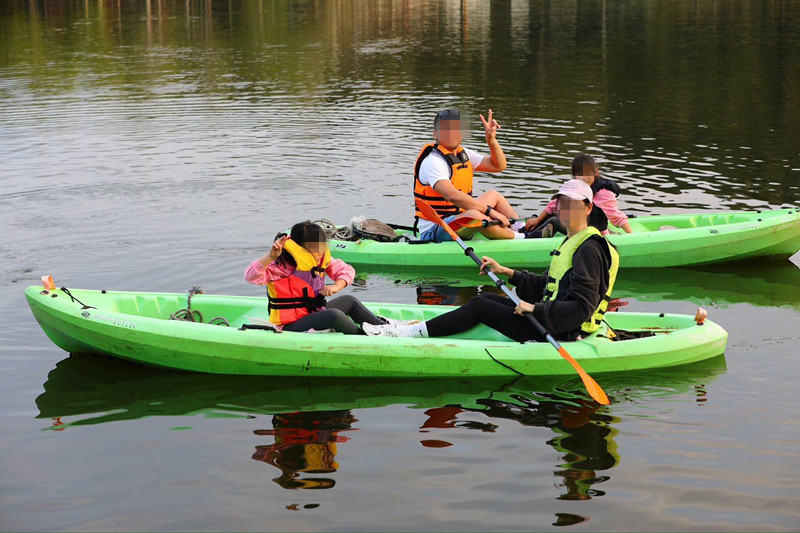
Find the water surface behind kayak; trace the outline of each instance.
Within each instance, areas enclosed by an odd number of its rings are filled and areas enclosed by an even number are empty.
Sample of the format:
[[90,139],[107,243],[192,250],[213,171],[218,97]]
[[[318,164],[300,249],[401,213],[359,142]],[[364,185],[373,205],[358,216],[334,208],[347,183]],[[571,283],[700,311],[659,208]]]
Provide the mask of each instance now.
[[[484,151],[476,114],[494,108],[510,166],[501,176],[479,176],[476,189],[501,189],[524,214],[536,213],[564,178],[572,155],[588,150],[624,188],[619,205],[631,214],[800,206],[800,63],[800,7],[792,1],[694,2],[439,2],[85,1],[10,0],[0,5],[0,221],[2,228],[0,348],[0,530],[539,530],[565,526],[577,530],[798,530],[800,486],[795,477],[800,433],[795,397],[800,317],[800,269],[791,262],[621,273],[618,291],[632,310],[693,313],[699,303],[731,334],[725,357],[676,370],[598,377],[614,402],[601,410],[586,402],[577,379],[372,382],[222,377],[163,372],[105,360],[70,358],[46,339],[27,308],[21,291],[47,272],[68,287],[182,292],[197,283],[210,292],[259,296],[263,291],[242,281],[245,265],[266,250],[275,233],[299,220],[326,217],[341,223],[361,214],[396,222],[410,222],[411,166],[420,147],[429,139],[433,114],[443,107],[461,107],[476,119],[466,145]],[[350,292],[365,300],[460,303],[477,293],[478,280],[450,271],[401,276],[364,270]]]

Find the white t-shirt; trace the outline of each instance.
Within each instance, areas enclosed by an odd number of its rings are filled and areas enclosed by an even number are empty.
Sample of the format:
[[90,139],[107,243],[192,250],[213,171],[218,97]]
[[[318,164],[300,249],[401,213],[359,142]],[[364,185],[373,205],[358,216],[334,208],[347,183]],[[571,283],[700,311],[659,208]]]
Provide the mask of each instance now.
[[[436,182],[443,179],[450,180],[450,166],[442,154],[434,150],[421,162],[419,173],[419,179],[422,184],[433,187]],[[464,149],[472,164],[473,170],[480,165],[484,157],[484,155],[465,147]],[[431,228],[436,223],[420,218],[418,227],[421,234]]]

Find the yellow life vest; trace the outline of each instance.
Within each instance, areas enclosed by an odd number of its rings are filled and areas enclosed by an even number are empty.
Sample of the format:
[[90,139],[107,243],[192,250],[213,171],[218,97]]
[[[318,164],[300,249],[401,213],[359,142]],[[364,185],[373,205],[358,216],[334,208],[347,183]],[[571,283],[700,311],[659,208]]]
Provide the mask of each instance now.
[[289,324],[319,309],[325,305],[325,298],[321,295],[321,291],[324,286],[324,279],[325,271],[331,263],[330,252],[327,247],[320,261],[316,261],[313,255],[303,247],[289,238],[284,244],[284,248],[292,257],[297,265],[294,271],[286,277],[267,284],[268,308],[271,322],[276,325],[284,325]]
[[[429,204],[440,216],[445,217],[461,213],[462,209],[448,201],[431,186],[422,184],[419,178],[419,171],[423,160],[431,154],[434,150],[444,157],[450,168],[450,180],[455,188],[469,195],[473,193],[473,167],[464,147],[458,146],[453,152],[436,143],[431,143],[423,147],[415,163],[414,176],[414,198],[422,200]],[[415,217],[426,219],[421,212],[415,208]]]
[[587,226],[587,228],[564,240],[557,250],[552,253],[553,257],[548,270],[548,281],[543,301],[548,301],[555,298],[558,293],[560,281],[566,272],[572,268],[574,252],[589,238],[595,235],[601,237],[607,248],[611,259],[611,264],[609,270],[609,282],[607,291],[603,296],[598,306],[594,311],[589,319],[581,325],[581,330],[587,333],[592,333],[598,330],[609,303],[619,267],[619,255],[616,250],[602,235],[598,229],[592,226]]

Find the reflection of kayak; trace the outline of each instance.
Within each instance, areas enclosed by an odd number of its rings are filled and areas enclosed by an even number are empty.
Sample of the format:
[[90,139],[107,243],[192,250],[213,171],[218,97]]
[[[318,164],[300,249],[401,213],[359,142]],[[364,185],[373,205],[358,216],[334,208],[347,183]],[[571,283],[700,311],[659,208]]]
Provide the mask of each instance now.
[[[618,275],[613,294],[614,298],[632,298],[642,301],[682,300],[704,305],[725,305],[743,303],[759,306],[789,306],[800,309],[800,269],[790,262],[766,265],[726,265],[723,269],[716,267],[672,268],[659,270],[656,276],[651,269],[627,269]],[[418,303],[431,303],[462,304],[477,294],[475,287],[481,286],[483,290],[493,291],[494,287],[485,276],[479,276],[476,268],[474,273],[460,270],[454,274],[434,275],[408,270],[401,273],[388,273],[386,269],[361,267],[357,275],[372,287],[405,285],[421,287],[418,291]]]
[[[567,416],[580,410],[583,395],[580,380],[561,377],[510,377],[429,379],[341,379],[281,377],[223,376],[174,372],[123,363],[112,359],[77,357],[69,357],[59,362],[49,374],[42,393],[36,400],[40,418],[72,418],[58,421],[65,425],[89,425],[124,420],[136,420],[149,417],[196,416],[213,417],[242,417],[293,412],[325,412],[402,405],[417,409],[456,405],[469,410],[492,410],[504,418],[515,418],[525,425],[549,425],[552,419],[539,417],[530,409],[557,401]],[[682,394],[707,382],[725,369],[724,357],[719,357],[682,367],[607,376],[606,390],[613,397],[622,401],[634,397],[650,398]]]
[[[45,392],[35,399],[40,412],[39,418],[79,417],[89,424],[163,416],[245,417],[249,414],[272,414],[299,411],[333,411],[405,404],[415,408],[426,408],[452,404],[471,404],[473,398],[487,397],[515,380],[509,377],[429,380],[407,379],[380,380],[247,376],[225,376],[174,372],[128,364],[110,359],[79,357],[70,357],[59,362],[44,385]],[[545,382],[538,378],[537,382],[551,389],[562,380]]]
[[626,271],[618,277],[615,292],[615,297],[632,297],[642,301],[685,300],[701,304],[722,305],[744,303],[759,306],[789,306],[800,309],[800,269],[790,262],[766,266],[732,265],[724,269],[690,269],[686,268],[664,269],[654,276],[652,271],[635,269]]
[[[169,320],[170,314],[187,307],[187,297],[181,294],[117,292],[55,289],[49,292],[40,287],[28,287],[25,293],[33,313],[47,335],[57,345],[68,352],[107,355],[144,364],[206,373],[256,375],[355,377],[417,377],[533,375],[572,375],[573,369],[548,343],[517,343],[482,325],[458,335],[439,339],[370,337],[329,333],[321,334],[243,330],[239,327],[267,314],[264,298],[200,294],[191,299],[192,308],[207,318],[223,316],[232,327]],[[606,320],[611,328],[631,332],[647,332],[650,336],[623,341],[607,339],[605,325],[598,333],[578,342],[564,343],[571,355],[590,373],[666,367],[705,359],[723,353],[728,334],[712,321],[698,327],[690,316],[637,313],[610,313]],[[451,309],[445,306],[428,306],[393,304],[367,304],[376,314],[399,319],[429,319]]]
[[[800,249],[800,209],[759,212],[725,212],[708,214],[653,216],[636,218],[629,221],[635,233],[613,235],[608,238],[618,247],[622,268],[644,268],[697,265],[755,258],[788,258]],[[455,242],[414,244],[406,243],[386,243],[364,240],[359,242],[332,241],[332,252],[337,257],[351,264],[390,267],[474,267]],[[501,240],[491,241],[477,236],[468,242],[478,255],[489,255],[504,265],[512,267],[544,268],[551,262],[550,253],[564,236],[547,239]]]

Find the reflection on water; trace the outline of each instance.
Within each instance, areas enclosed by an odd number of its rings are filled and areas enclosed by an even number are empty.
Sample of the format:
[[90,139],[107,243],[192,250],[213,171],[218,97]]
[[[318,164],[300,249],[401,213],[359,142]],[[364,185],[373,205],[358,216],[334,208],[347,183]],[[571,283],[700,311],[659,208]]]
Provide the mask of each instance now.
[[[455,444],[446,433],[468,431],[502,437],[501,420],[511,420],[523,426],[548,428],[554,434],[544,442],[558,452],[560,461],[553,465],[561,500],[586,500],[606,494],[596,486],[611,479],[609,471],[622,461],[615,439],[620,418],[614,415],[614,406],[654,398],[693,394],[699,403],[707,401],[705,384],[725,369],[723,356],[676,370],[605,376],[604,384],[613,402],[607,409],[581,397],[579,380],[537,378],[450,380],[318,380],[213,376],[162,371],[105,359],[73,356],[60,362],[44,384],[45,392],[37,398],[39,417],[52,420],[49,429],[60,431],[74,427],[157,416],[203,416],[263,420],[263,415],[270,414],[272,427],[252,430],[255,436],[272,438],[273,442],[256,444],[252,459],[269,464],[282,474],[272,480],[284,489],[328,489],[336,487],[338,445],[355,438],[344,434],[358,429],[351,409],[385,407],[396,403],[428,408],[419,415],[420,444],[426,448],[449,448]],[[458,418],[465,415],[480,415],[480,420]]]
[[551,429],[557,435],[547,443],[562,454],[563,462],[555,474],[564,480],[557,485],[565,490],[558,498],[565,500],[583,500],[606,494],[592,486],[610,479],[608,475],[598,475],[597,472],[609,470],[618,464],[619,458],[613,438],[617,433],[610,424],[620,422],[612,416],[597,413],[599,406],[593,402],[586,402],[580,399],[578,405],[564,405],[556,395],[545,402],[535,403],[524,397],[515,398],[522,407],[501,402],[486,402],[488,416],[514,419],[524,425],[542,425]]
[[282,471],[282,476],[273,480],[282,487],[288,489],[326,489],[334,487],[336,480],[325,477],[300,478],[300,473],[317,474],[329,474],[337,471],[339,466],[335,459],[337,451],[337,444],[347,442],[348,437],[339,434],[353,429],[351,425],[357,421],[349,410],[339,411],[299,412],[274,415],[272,419],[273,429],[254,430],[254,434],[274,437],[274,444],[257,446],[252,459],[267,463]]
[[[560,464],[554,474],[562,480],[556,485],[566,491],[557,498],[564,500],[584,500],[606,494],[592,486],[610,479],[608,475],[598,476],[597,471],[604,471],[612,468],[618,464],[619,458],[613,438],[617,431],[610,425],[620,421],[612,416],[597,413],[600,406],[594,402],[578,400],[565,401],[556,394],[539,395],[534,399],[523,394],[514,394],[509,401],[486,398],[476,399],[477,407],[448,406],[431,409],[424,413],[429,417],[421,427],[420,432],[427,432],[427,428],[462,428],[494,433],[498,426],[490,423],[479,423],[471,421],[459,422],[456,417],[462,412],[479,412],[492,419],[510,419],[526,426],[547,427],[557,434],[546,442],[561,454],[564,462]],[[426,439],[421,442],[425,447],[443,447],[451,445],[447,441]]]

